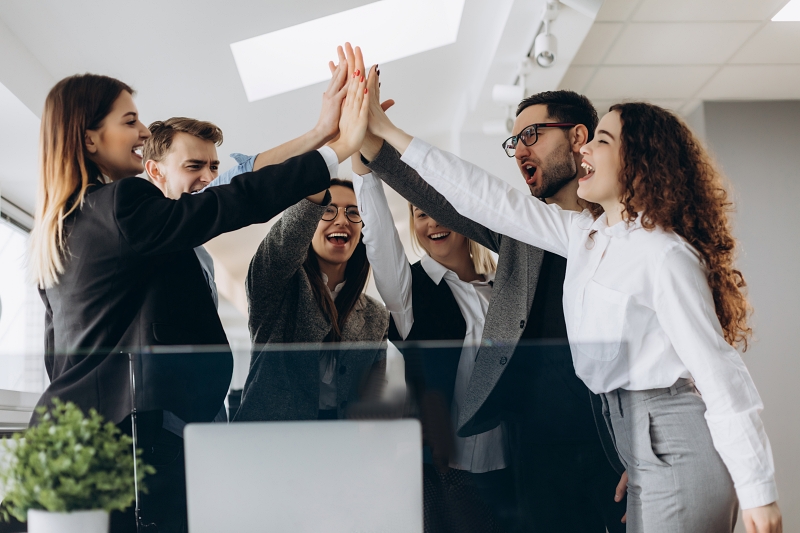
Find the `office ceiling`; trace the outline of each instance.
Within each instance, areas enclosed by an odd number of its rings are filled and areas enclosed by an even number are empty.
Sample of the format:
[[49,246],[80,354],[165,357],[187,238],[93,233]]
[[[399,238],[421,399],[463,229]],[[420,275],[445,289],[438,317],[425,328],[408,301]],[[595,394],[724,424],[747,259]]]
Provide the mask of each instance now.
[[689,115],[702,100],[800,99],[800,22],[769,22],[786,0],[606,0],[593,26],[559,87],[586,93],[601,111],[613,103],[625,99],[646,99]]
[[[315,125],[324,83],[248,104],[228,44],[365,4],[370,0],[311,0],[288,2],[275,0],[183,1],[141,0],[134,4],[104,0],[3,0],[0,4],[0,181],[1,195],[29,211],[33,210],[37,169],[38,116],[47,91],[59,78],[79,72],[103,73],[120,78],[138,90],[136,100],[144,122],[180,115],[214,121],[225,131],[222,160],[231,152],[257,153],[295,137]],[[606,0],[594,21],[564,6],[552,29],[559,40],[560,55],[552,70],[537,69],[528,80],[528,91],[568,88],[583,92],[601,109],[622,98],[644,98],[688,114],[703,99],[800,99],[800,23],[769,23],[786,0]],[[520,59],[526,54],[540,25],[544,0],[466,0],[457,43],[382,65],[383,95],[398,101],[392,115],[401,127],[445,148],[459,151],[459,137],[467,135],[497,152],[498,138],[480,133],[485,120],[504,118],[509,110],[491,102],[491,87],[497,83],[514,83]],[[242,284],[249,260],[269,225],[260,225],[224,236],[208,244],[216,262],[222,291],[240,310],[247,311]],[[398,196],[389,196],[402,238],[407,242],[406,205]],[[590,4],[594,0],[571,0]]]

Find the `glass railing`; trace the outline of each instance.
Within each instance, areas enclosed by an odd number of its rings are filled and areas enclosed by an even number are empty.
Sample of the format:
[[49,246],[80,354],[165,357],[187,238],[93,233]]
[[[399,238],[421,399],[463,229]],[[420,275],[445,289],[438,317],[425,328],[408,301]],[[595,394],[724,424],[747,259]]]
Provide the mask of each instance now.
[[[184,449],[189,531],[353,531],[510,532],[533,531],[552,494],[563,496],[571,491],[601,520],[624,515],[624,502],[612,502],[621,471],[602,413],[602,404],[575,375],[569,344],[557,341],[465,345],[460,342],[334,343],[257,346],[253,349],[248,377],[243,390],[229,390],[233,362],[228,347],[177,346],[53,356],[48,364],[56,373],[40,404],[55,396],[86,409],[93,407],[134,438],[146,461],[163,476],[183,454],[165,457],[157,449],[165,437]],[[159,489],[140,497],[139,531],[156,531],[146,509]],[[583,480],[573,474],[581,460],[586,476]]]

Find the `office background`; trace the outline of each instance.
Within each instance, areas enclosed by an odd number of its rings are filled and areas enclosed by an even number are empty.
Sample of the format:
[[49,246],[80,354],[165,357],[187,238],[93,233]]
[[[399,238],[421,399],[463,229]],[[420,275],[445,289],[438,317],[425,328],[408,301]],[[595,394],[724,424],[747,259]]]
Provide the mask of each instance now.
[[[571,0],[563,5],[548,29],[558,40],[556,59],[551,68],[521,66],[544,22],[545,0],[464,0],[455,42],[382,64],[383,96],[398,101],[391,113],[400,127],[476,163],[524,190],[515,165],[499,148],[510,109],[491,98],[495,84],[525,84],[525,94],[561,87],[585,93],[603,113],[611,103],[624,99],[646,99],[683,115],[708,144],[736,188],[736,233],[743,247],[739,263],[748,281],[754,314],[755,340],[744,357],[766,405],[763,417],[774,451],[785,531],[800,528],[800,424],[795,410],[800,403],[800,281],[797,274],[800,261],[800,186],[796,177],[800,114],[800,22],[772,22],[787,0]],[[245,1],[139,2],[134,4],[93,0],[4,0],[0,5],[0,207],[0,303],[0,429],[17,427],[29,417],[28,409],[46,382],[41,357],[42,309],[34,290],[25,285],[21,256],[35,201],[39,115],[48,89],[62,77],[83,71],[115,76],[134,86],[143,123],[172,116],[188,116],[216,122],[226,134],[219,152],[225,169],[232,165],[228,152],[259,152],[299,135],[315,124],[324,83],[318,83],[249,103],[230,49],[232,43],[371,4],[368,0]],[[220,237],[207,245],[215,260],[221,302],[220,313],[238,358],[233,387],[244,383],[249,352],[243,279],[251,256],[268,228],[269,223]],[[405,201],[390,191],[390,202],[402,238],[411,257]]]

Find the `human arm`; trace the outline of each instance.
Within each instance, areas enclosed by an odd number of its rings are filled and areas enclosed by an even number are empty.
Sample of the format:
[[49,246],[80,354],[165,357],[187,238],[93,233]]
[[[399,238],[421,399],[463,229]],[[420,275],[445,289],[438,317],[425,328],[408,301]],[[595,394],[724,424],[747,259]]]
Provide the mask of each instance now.
[[251,261],[245,284],[249,307],[249,320],[251,325],[263,323],[269,316],[271,307],[282,301],[281,295],[286,288],[289,281],[301,267],[306,258],[311,241],[327,204],[319,205],[306,199],[288,208],[270,230],[262,241]]
[[731,475],[742,510],[747,510],[768,505],[777,500],[777,489],[774,478],[774,466],[770,444],[759,415],[763,405],[751,377],[738,352],[726,342],[716,313],[714,300],[707,278],[707,273],[693,248],[684,243],[675,243],[654,260],[655,271],[653,304],[659,322],[678,356],[692,375],[706,405],[705,416],[715,447]]
[[442,225],[484,246],[495,253],[499,253],[502,236],[458,213],[452,205],[439,193],[432,187],[412,168],[400,160],[400,155],[392,146],[378,139],[382,146],[372,160],[366,162],[369,169],[373,171],[375,176],[386,183],[413,205],[419,208]]
[[[368,261],[372,267],[376,285],[387,309],[391,314],[402,340],[407,337],[413,325],[412,292],[411,270],[396,228],[381,182],[360,164],[357,153],[353,157],[353,182],[360,213],[363,221],[362,240],[366,248]],[[367,173],[360,175],[365,169]]]
[[139,178],[127,178],[112,184],[114,218],[123,240],[134,253],[142,255],[153,255],[194,248],[223,233],[235,230],[251,224],[265,222],[304,197],[327,190],[332,173],[338,169],[337,157],[329,152],[330,166],[320,150],[293,158],[282,164],[265,167],[258,171],[236,177],[230,184],[213,188],[201,194],[184,194],[177,200],[168,199],[153,185]]
[[[368,128],[372,134],[383,139],[394,147],[401,156],[401,161],[411,167],[459,213],[487,229],[562,256],[567,256],[570,225],[579,213],[562,210],[554,205],[549,205],[512,187],[505,182],[474,165],[411,136],[394,126],[380,107],[371,102]],[[362,150],[374,153],[374,148],[366,150],[362,144]],[[374,84],[374,76],[369,76]]]
[[318,149],[330,141],[338,134],[342,105],[348,90],[347,75],[347,62],[341,45],[337,50],[339,57],[339,63],[335,65],[331,61],[330,66],[332,75],[329,85],[323,95],[321,112],[317,123],[312,129],[300,136],[276,147],[269,149],[254,156],[244,156],[240,154],[231,154],[237,161],[237,166],[220,175],[206,186],[211,187],[229,183],[232,178],[240,174],[257,170],[266,166],[281,163],[292,157]]

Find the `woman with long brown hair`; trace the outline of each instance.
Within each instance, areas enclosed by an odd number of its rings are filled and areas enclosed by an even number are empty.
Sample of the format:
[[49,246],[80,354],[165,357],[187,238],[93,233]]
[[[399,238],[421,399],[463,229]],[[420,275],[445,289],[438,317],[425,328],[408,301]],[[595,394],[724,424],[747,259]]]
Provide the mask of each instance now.
[[[361,240],[362,221],[351,182],[335,178],[330,181],[331,204],[319,205],[305,200],[287,209],[265,237],[251,262],[246,281],[249,310],[249,329],[254,346],[250,368],[235,421],[337,419],[346,417],[349,405],[363,397],[365,379],[378,388],[383,382],[385,366],[385,341],[388,328],[388,314],[384,306],[364,293],[370,270],[364,244]],[[289,347],[285,344],[306,345]]]
[[[85,412],[92,408],[130,434],[130,413],[138,411],[138,445],[144,449],[144,461],[157,466],[157,473],[148,479],[149,494],[140,501],[140,524],[156,524],[161,532],[183,531],[186,527],[182,432],[167,420],[184,423],[212,421],[222,404],[232,375],[232,356],[194,248],[220,234],[267,220],[304,197],[322,203],[336,166],[359,147],[367,124],[363,82],[353,79],[342,113],[360,115],[362,120],[349,120],[332,146],[298,156],[281,165],[266,167],[200,195],[183,195],[177,200],[168,199],[152,184],[135,176],[143,171],[141,148],[150,131],[139,121],[132,88],[116,79],[85,73],[63,79],[49,92],[43,112],[40,139],[41,166],[35,224],[31,241],[31,270],[46,308],[46,366],[51,382],[38,403],[48,407],[54,397],[77,404]],[[162,345],[223,345],[217,352],[154,356],[148,347]],[[136,530],[132,512],[127,516],[112,515],[113,531]],[[131,367],[137,378],[136,394],[132,389]]]
[[593,392],[603,395],[607,422],[628,473],[628,531],[666,532],[679,531],[732,532],[740,505],[748,532],[780,532],[781,525],[771,448],[759,416],[763,404],[736,347],[745,346],[750,332],[743,276],[733,266],[735,246],[728,219],[730,207],[723,178],[689,128],[672,113],[647,103],[629,103],[613,106],[600,122],[594,139],[582,148],[584,174],[579,180],[578,196],[599,206],[581,213],[565,211],[528,196],[473,165],[411,137],[394,126],[373,101],[369,129],[403,153],[403,159],[463,214],[495,231],[568,258],[564,292],[564,309],[576,372]]

